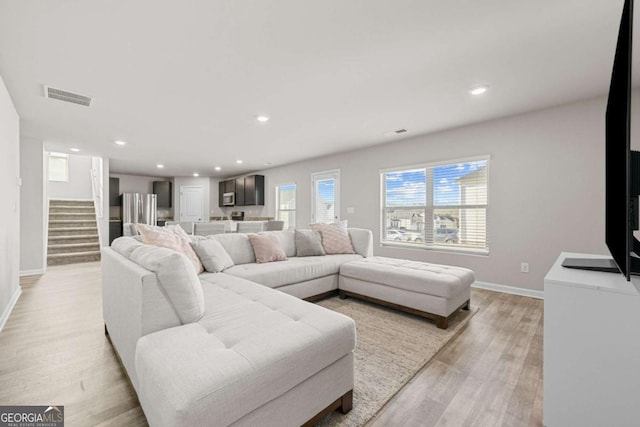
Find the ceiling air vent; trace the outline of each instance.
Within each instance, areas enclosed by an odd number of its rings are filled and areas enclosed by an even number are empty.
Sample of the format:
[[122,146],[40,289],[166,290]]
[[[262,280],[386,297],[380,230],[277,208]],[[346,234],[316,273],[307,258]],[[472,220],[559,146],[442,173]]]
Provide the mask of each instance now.
[[407,132],[407,130],[405,129],[400,129],[396,130],[387,132],[384,133],[385,136],[393,136],[402,134]]
[[92,101],[92,98],[88,96],[67,91],[55,88],[48,86],[44,86],[46,98],[54,99],[66,102],[72,103],[89,107]]

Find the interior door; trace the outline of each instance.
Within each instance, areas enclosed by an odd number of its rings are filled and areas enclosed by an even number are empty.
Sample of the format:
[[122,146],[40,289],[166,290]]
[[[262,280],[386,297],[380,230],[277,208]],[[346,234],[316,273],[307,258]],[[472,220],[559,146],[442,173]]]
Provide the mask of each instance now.
[[340,220],[340,170],[333,170],[323,172],[313,173],[311,178],[312,184],[311,194],[312,210],[312,223],[326,223]]
[[180,186],[180,221],[190,221],[199,222],[203,221],[203,187],[199,186]]

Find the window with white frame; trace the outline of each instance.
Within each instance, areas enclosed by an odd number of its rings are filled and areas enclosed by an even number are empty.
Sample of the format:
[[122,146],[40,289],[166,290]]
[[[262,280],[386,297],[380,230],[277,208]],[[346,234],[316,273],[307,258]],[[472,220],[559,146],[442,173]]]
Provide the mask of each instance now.
[[276,219],[284,221],[284,229],[295,229],[296,223],[296,184],[287,184],[276,186]]
[[49,181],[68,182],[69,180],[69,158],[68,154],[62,153],[50,152],[49,156],[49,160],[48,177]]
[[488,179],[489,157],[484,157],[470,160],[454,161],[381,171],[382,195],[382,227],[381,240],[383,244],[397,244],[434,249],[452,249],[458,251],[488,253],[489,245],[487,233]]

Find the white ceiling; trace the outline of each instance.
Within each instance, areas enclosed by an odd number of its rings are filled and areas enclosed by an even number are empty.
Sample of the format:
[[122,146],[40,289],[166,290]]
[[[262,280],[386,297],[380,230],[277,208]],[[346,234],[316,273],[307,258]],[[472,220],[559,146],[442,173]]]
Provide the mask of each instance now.
[[[604,94],[607,90],[623,0],[415,0],[373,0],[173,1],[0,0],[0,71],[20,116],[23,135],[44,139],[49,150],[68,152],[69,147],[81,148],[81,153],[111,157],[111,171],[158,176],[188,175],[197,171],[203,176],[228,176],[266,168],[265,161],[275,166],[331,153],[394,140],[383,133],[405,127],[408,137]],[[93,105],[88,108],[43,98],[42,84],[93,96]],[[476,84],[490,84],[490,91],[482,97],[472,97],[467,91]],[[272,118],[264,125],[255,120],[258,113]],[[116,138],[129,141],[125,148],[113,145]],[[166,169],[158,170],[155,163],[165,163]],[[221,172],[214,172],[214,165],[223,166]]]

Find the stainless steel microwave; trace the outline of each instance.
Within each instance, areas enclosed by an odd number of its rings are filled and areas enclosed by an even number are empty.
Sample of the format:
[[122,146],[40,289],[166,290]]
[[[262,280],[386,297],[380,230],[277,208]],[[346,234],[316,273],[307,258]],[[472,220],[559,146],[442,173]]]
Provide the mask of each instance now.
[[234,206],[235,204],[235,193],[233,192],[226,192],[228,193],[223,193],[223,205],[226,206]]

